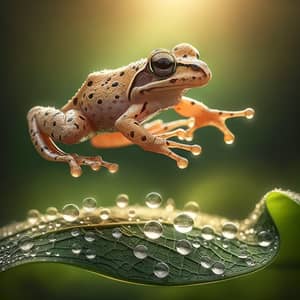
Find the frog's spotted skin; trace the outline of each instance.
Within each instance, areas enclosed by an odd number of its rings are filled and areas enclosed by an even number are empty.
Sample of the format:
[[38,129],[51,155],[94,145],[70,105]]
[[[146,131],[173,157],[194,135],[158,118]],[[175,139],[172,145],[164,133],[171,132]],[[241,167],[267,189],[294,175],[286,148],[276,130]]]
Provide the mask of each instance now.
[[[94,170],[99,170],[101,166],[105,167],[111,172],[115,172],[119,169],[117,164],[103,161],[100,156],[92,157],[66,153],[57,147],[54,142],[58,142],[66,144],[75,144],[91,138],[92,145],[101,148],[108,148],[126,146],[132,144],[137,144],[145,150],[162,154],[176,160],[178,167],[185,168],[189,162],[184,158],[178,155],[170,149],[175,148],[189,151],[196,155],[200,154],[202,148],[197,145],[189,145],[172,141],[170,137],[177,137],[182,140],[192,140],[194,131],[198,128],[205,126],[215,126],[223,132],[225,142],[230,143],[234,141],[234,136],[225,125],[225,119],[236,117],[252,118],[255,112],[251,109],[233,112],[214,110],[195,100],[182,95],[189,88],[202,86],[208,83],[211,77],[211,73],[208,67],[200,58],[198,50],[185,42],[176,46],[170,51],[163,49],[157,49],[152,52],[147,59],[142,59],[127,66],[112,70],[91,73],[72,99],[60,110],[53,107],[33,107],[28,114],[28,120],[30,133],[33,144],[42,157],[48,160],[69,163],[72,176],[77,177],[82,174],[81,165],[88,165]],[[162,110],[174,108],[178,114],[188,118],[165,123],[160,120],[147,123],[148,119]],[[188,128],[183,131],[182,126]]]

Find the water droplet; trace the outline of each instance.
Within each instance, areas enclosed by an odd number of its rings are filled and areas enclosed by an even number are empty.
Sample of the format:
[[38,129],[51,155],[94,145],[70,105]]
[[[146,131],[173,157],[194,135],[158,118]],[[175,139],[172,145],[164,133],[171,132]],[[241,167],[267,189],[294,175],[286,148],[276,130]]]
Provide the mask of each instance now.
[[230,243],[228,239],[224,239],[222,242],[222,246],[225,250],[226,249],[229,247],[229,243]]
[[193,219],[188,214],[184,213],[181,213],[177,215],[173,222],[175,230],[182,233],[186,233],[191,231],[193,227],[194,223]]
[[56,207],[48,207],[46,210],[46,216],[47,220],[52,221],[56,219],[58,215],[58,211]]
[[136,213],[135,209],[129,209],[128,213],[128,217],[131,218],[131,219],[135,217]]
[[74,229],[71,230],[71,235],[74,237],[76,237],[80,235],[80,233],[79,229],[74,228]]
[[51,251],[46,251],[46,253],[45,251],[46,255],[49,255],[47,256],[51,255]]
[[246,264],[249,266],[255,266],[256,263],[255,262],[253,258],[249,257],[246,259]]
[[95,233],[91,231],[87,231],[84,236],[84,239],[88,242],[92,242],[94,241],[96,237]]
[[19,246],[22,251],[24,252],[28,252],[34,247],[34,243],[30,237],[28,236],[24,236],[20,239],[19,244]]
[[38,222],[40,218],[40,214],[38,210],[32,209],[33,210],[29,210],[27,214],[27,219],[30,224],[34,224]]
[[161,236],[163,232],[163,228],[161,223],[157,221],[147,221],[149,222],[145,223],[143,231],[146,237],[147,237],[150,239],[157,239]]
[[212,267],[211,269],[214,274],[218,275],[222,275],[225,271],[225,265],[223,263],[219,262],[215,262]]
[[160,207],[160,206],[162,202],[162,197],[159,193],[153,192],[146,194],[145,201],[146,205],[150,208],[156,208]]
[[262,231],[260,232],[259,232],[257,236],[258,242],[259,245],[263,247],[267,247],[270,246],[273,241],[273,239],[271,233],[270,233],[266,231]]
[[108,220],[110,216],[110,210],[107,208],[105,208],[100,211],[100,216],[101,220]]
[[164,277],[168,276],[169,272],[169,268],[167,264],[163,262],[158,262],[154,267],[154,268],[153,272],[156,277],[161,278],[166,278]]
[[119,194],[116,199],[116,204],[119,208],[123,208],[127,207],[129,202],[129,198],[127,194]]
[[238,231],[238,229],[237,225],[231,222],[228,222],[224,224],[222,228],[222,233],[223,237],[227,238],[228,239],[233,239],[235,238]]
[[192,242],[192,246],[197,249],[200,248],[201,245],[199,241],[195,240]]
[[69,222],[73,222],[77,220],[79,216],[79,210],[78,206],[77,206],[73,204],[68,204],[64,206],[62,210],[62,214],[65,221]]
[[120,239],[122,237],[122,233],[120,228],[114,228],[112,231],[112,236],[117,239]]
[[78,243],[74,243],[72,246],[72,253],[78,255],[81,253],[82,249],[81,245]]
[[213,262],[212,261],[210,258],[211,257],[206,256],[202,256],[200,259],[200,265],[204,268],[209,269],[212,265]]
[[97,206],[97,200],[95,198],[91,197],[86,197],[88,198],[83,199],[82,204],[82,206],[85,212],[90,213],[91,213],[96,210]]
[[147,256],[148,248],[146,246],[142,245],[138,245],[134,248],[133,252],[135,257],[139,259],[145,259]]
[[192,249],[192,244],[187,240],[183,239],[176,242],[176,249],[179,254],[183,255],[187,255],[191,253]]
[[96,251],[93,249],[87,249],[86,252],[86,258],[90,260],[95,259],[96,255]]
[[167,199],[165,208],[168,213],[173,212],[175,209],[175,203],[174,199],[170,198],[168,199]]
[[190,201],[186,203],[183,210],[184,210],[184,212],[188,214],[194,219],[196,218],[199,212],[199,206],[197,202],[193,201]]
[[204,225],[201,231],[201,235],[203,239],[208,240],[212,240],[214,237],[215,232],[214,231],[213,227],[209,225],[205,225],[205,227]]

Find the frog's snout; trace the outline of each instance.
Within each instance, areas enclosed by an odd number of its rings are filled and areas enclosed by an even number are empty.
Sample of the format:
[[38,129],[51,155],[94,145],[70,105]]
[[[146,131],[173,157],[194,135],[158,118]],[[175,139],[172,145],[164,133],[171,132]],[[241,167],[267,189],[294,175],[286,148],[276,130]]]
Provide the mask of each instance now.
[[206,63],[202,61],[200,61],[198,62],[191,65],[193,66],[191,66],[194,71],[199,71],[203,73],[204,73],[208,80],[210,80],[212,76],[212,73],[210,69]]

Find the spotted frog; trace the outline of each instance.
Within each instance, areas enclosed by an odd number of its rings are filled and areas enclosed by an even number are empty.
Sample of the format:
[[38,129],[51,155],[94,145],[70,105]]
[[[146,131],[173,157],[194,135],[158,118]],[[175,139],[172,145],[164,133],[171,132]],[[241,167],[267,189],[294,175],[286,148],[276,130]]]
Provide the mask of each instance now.
[[[83,156],[76,154],[69,154],[61,150],[55,143],[72,144],[79,143],[89,139],[94,147],[103,148],[110,148],[126,146],[135,144],[146,150],[164,155],[176,161],[179,168],[186,168],[188,164],[187,159],[175,153],[172,149],[182,149],[199,156],[202,147],[169,140],[173,137],[183,140],[191,141],[195,130],[204,126],[214,126],[223,132],[225,143],[232,143],[235,137],[226,126],[225,121],[230,118],[241,117],[252,118],[254,114],[253,109],[249,108],[239,111],[223,111],[210,108],[198,101],[183,95],[189,88],[205,86],[213,76],[206,63],[201,60],[198,50],[189,44],[182,43],[175,46],[171,51],[164,49],[157,49],[151,52],[149,56],[121,68],[91,73],[73,97],[60,109],[37,106],[32,108],[27,115],[31,139],[38,153],[46,160],[69,163],[71,176],[78,177],[82,174],[81,165],[88,165],[92,170],[96,171],[105,166],[112,174],[118,170],[118,164],[104,161],[101,156]],[[185,118],[166,123],[161,120],[148,121],[156,114],[167,109],[172,109]]]

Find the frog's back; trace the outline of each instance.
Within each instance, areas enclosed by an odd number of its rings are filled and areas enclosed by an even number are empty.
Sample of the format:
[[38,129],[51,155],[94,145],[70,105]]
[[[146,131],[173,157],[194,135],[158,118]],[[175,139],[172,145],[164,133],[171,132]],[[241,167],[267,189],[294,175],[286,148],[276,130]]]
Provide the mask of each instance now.
[[140,60],[127,66],[111,70],[105,70],[89,74],[87,79],[72,100],[74,104],[74,98],[77,105],[92,124],[98,130],[106,130],[113,129],[116,120],[126,111],[129,106],[129,104],[127,92],[131,82],[137,72],[144,64],[144,60]]

